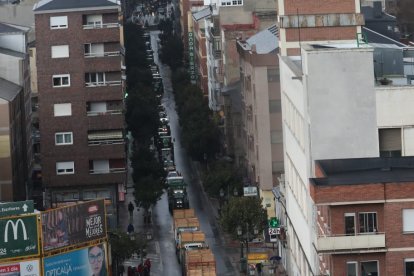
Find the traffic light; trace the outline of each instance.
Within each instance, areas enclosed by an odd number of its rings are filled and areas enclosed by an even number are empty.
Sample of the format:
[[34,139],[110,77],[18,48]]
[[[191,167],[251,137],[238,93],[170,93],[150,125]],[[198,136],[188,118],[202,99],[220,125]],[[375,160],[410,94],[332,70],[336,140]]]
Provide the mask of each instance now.
[[274,217],[271,217],[268,222],[269,222],[269,227],[271,228],[275,228],[279,227],[279,222],[278,218]]

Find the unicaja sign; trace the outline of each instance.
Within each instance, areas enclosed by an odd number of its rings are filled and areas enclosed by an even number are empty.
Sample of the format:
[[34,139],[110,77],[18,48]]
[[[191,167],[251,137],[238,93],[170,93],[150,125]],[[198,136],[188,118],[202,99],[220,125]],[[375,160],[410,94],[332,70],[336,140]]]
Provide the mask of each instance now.
[[8,241],[9,226],[11,225],[13,233],[13,236],[14,240],[17,240],[18,236],[18,232],[19,226],[20,223],[23,233],[23,238],[24,240],[28,240],[28,238],[26,228],[24,222],[21,220],[23,219],[19,219],[15,222],[11,221],[13,220],[8,220],[5,226],[4,231],[4,242],[7,243]]

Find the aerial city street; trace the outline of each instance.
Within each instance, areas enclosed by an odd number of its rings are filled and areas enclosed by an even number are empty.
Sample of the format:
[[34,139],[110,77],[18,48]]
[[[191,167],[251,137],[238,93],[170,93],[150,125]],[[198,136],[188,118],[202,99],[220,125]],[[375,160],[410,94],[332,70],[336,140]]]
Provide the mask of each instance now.
[[410,0],[208,0],[0,0],[0,275],[135,276],[231,276],[235,275],[280,276],[344,276],[414,276],[414,22],[414,2]]

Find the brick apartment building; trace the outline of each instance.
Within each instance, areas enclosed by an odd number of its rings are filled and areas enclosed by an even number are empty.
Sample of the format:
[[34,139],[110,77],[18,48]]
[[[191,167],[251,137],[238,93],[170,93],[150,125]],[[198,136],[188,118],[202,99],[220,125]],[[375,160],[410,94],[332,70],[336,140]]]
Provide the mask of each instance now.
[[357,38],[357,34],[361,33],[361,25],[364,25],[364,20],[360,10],[360,0],[349,0],[339,1],[335,0],[319,1],[300,0],[296,1],[282,0],[278,2],[278,21],[280,30],[280,41],[281,55],[298,55],[300,52],[300,43],[327,42],[345,42],[353,41]]
[[35,5],[36,49],[39,102],[39,112],[41,159],[43,184],[46,189],[50,208],[67,202],[100,198],[107,198],[107,211],[111,214],[109,224],[114,227],[117,201],[122,199],[127,167],[123,111],[124,107],[123,52],[122,26],[120,23],[121,7],[113,1],[101,0],[82,1],[68,0],[46,0]]
[[319,231],[318,240],[319,252],[328,257],[332,275],[384,275],[403,276],[414,275],[414,250],[412,246],[414,241],[414,157],[400,157],[398,158],[376,158],[342,159],[316,161],[316,178],[310,180],[310,194],[316,205],[319,218],[317,226],[325,231]]

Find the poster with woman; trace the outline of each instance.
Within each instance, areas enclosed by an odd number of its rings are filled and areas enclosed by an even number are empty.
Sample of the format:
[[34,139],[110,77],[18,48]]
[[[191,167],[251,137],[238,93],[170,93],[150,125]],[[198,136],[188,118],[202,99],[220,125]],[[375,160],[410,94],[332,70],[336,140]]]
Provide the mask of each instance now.
[[57,275],[76,276],[104,276],[108,275],[107,262],[106,243],[101,243],[85,248],[79,249],[66,253],[44,258],[43,265],[44,275]]

